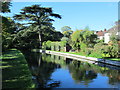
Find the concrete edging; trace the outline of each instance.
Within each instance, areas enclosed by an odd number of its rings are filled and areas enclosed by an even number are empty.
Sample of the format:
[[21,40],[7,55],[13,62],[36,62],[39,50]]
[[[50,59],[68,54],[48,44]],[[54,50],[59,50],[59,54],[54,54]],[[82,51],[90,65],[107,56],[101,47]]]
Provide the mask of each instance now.
[[48,54],[52,54],[62,56],[69,58],[75,59],[83,61],[86,61],[90,63],[94,63],[95,64],[97,62],[103,63],[115,66],[119,66],[120,68],[120,62],[118,61],[114,61],[110,60],[102,59],[91,57],[89,57],[77,55],[66,53],[59,52],[53,51],[47,51],[49,50],[44,51],[40,50],[40,52],[44,52]]

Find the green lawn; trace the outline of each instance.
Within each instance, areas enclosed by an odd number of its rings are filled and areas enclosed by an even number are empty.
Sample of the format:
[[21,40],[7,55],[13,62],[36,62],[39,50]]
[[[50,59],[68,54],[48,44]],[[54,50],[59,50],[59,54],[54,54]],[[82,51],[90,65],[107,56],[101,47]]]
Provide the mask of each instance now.
[[33,83],[31,78],[32,76],[30,72],[26,61],[22,53],[19,51],[15,49],[12,49],[4,53],[2,57],[0,57],[1,60],[2,58],[2,61],[0,61],[0,64],[2,64],[2,66],[0,66],[0,69],[2,69],[2,86],[3,90],[5,88],[34,88],[35,85]]
[[120,58],[105,58],[108,60],[120,61]]

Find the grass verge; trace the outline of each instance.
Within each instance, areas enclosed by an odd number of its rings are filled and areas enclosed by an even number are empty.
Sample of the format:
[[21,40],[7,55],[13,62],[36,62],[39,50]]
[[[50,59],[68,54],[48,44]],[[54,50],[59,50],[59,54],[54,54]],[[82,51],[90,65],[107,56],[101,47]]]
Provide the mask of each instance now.
[[35,85],[33,84],[32,80],[32,76],[30,72],[26,61],[22,53],[19,51],[15,49],[10,49],[12,50],[9,50],[3,54],[0,58],[1,59],[3,60],[1,61],[0,62],[2,65],[1,67],[0,65],[0,69],[2,69],[2,87],[3,89],[10,88],[34,88]]

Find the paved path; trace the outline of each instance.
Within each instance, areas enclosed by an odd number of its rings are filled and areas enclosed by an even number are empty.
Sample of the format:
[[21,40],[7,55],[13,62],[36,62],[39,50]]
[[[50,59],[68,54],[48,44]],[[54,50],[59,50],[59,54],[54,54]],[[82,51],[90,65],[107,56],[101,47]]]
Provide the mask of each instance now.
[[53,51],[47,51],[49,50],[44,51],[40,50],[39,52],[42,52],[55,55],[64,56],[65,57],[74,59],[82,61],[86,61],[90,63],[96,64],[97,62],[97,65],[100,61],[100,63],[104,63],[110,65],[116,66],[120,67],[120,61],[115,61],[104,59],[102,59],[91,57],[82,56],[73,54],[65,53]]

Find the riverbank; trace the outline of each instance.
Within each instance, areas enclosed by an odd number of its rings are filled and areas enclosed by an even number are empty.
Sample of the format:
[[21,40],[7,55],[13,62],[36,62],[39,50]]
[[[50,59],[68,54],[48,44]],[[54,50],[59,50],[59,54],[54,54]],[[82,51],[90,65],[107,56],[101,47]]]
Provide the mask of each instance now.
[[66,52],[66,53],[54,51],[45,50],[47,51],[42,50],[44,51],[40,50],[34,50],[32,51],[43,52],[49,54],[57,55],[62,56],[68,58],[76,59],[77,60],[84,61],[95,64],[102,63],[114,66],[116,66],[120,67],[120,61],[115,61],[104,59],[96,58],[92,57],[88,57],[79,55],[71,54]]
[[0,66],[0,69],[2,69],[2,87],[3,89],[10,88],[34,88],[34,85],[32,80],[32,76],[29,70],[28,65],[23,55],[20,51],[15,49],[10,49],[12,50],[8,50],[8,51],[3,53],[2,57],[0,57],[0,59],[2,59],[2,61],[0,61],[1,64],[2,62],[2,66]]

